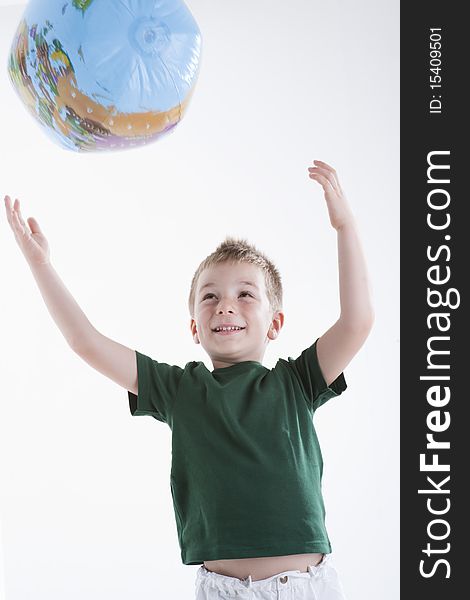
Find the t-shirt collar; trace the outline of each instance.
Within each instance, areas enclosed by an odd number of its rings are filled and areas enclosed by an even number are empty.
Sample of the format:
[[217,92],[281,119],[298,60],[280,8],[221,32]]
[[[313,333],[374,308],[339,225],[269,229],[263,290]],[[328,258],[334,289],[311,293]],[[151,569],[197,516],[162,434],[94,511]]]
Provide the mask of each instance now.
[[212,373],[217,373],[217,374],[225,372],[232,372],[233,370],[237,370],[245,368],[250,368],[254,366],[258,366],[263,367],[262,363],[258,361],[250,360],[245,361],[241,361],[227,367],[223,367],[217,368],[212,370]]

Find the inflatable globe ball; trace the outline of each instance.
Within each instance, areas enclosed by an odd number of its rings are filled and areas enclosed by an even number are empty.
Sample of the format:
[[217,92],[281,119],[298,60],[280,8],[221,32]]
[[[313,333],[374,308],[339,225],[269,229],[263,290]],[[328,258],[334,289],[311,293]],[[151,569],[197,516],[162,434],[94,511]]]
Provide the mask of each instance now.
[[200,62],[201,38],[199,29],[187,6],[180,0],[31,0],[16,31],[9,56],[8,69],[10,78],[19,96],[30,112],[44,127],[47,133],[64,147],[77,151],[94,151],[120,149],[152,142],[176,126],[185,113],[196,82]]

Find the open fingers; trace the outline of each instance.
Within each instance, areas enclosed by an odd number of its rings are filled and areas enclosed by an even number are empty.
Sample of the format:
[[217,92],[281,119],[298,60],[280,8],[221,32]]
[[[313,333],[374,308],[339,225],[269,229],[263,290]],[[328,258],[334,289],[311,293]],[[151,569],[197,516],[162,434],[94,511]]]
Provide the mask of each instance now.
[[28,233],[28,231],[22,222],[16,210],[12,209],[12,221],[14,229],[17,233],[25,237]]
[[10,225],[13,229],[16,229],[17,225],[17,219],[15,219],[15,214],[13,209],[11,205],[11,200],[9,196],[5,196],[5,204],[7,216],[7,219]]
[[26,233],[29,234],[30,232],[29,226],[26,224],[21,214],[20,208],[20,204],[18,199],[15,199],[14,210],[15,213],[21,225]]
[[319,182],[322,186],[325,192],[336,191],[331,182],[326,176],[318,172],[314,172],[309,174],[310,178],[315,180]]
[[326,168],[334,173],[336,172],[334,168],[332,166],[325,162],[320,160],[314,160],[313,162],[322,166],[325,168]]
[[339,193],[340,189],[338,184],[333,174],[328,170],[321,167],[311,167],[307,170],[309,170],[309,176],[314,179],[316,179],[321,182],[321,180],[328,182],[331,187],[334,191]]
[[4,199],[7,217],[7,219],[11,226],[11,220],[10,216],[11,212],[11,201],[9,196],[7,195],[5,195]]
[[10,196],[5,196],[5,202],[7,210],[7,217],[9,222],[15,233],[24,236],[29,236],[30,233],[29,228],[25,223],[22,218],[19,209],[19,200],[16,198],[13,207],[11,205]]
[[320,168],[324,169],[329,172],[334,181],[335,185],[334,186],[337,191],[341,191],[341,188],[338,176],[336,170],[330,165],[329,164],[319,160],[314,160],[314,163],[320,167]]

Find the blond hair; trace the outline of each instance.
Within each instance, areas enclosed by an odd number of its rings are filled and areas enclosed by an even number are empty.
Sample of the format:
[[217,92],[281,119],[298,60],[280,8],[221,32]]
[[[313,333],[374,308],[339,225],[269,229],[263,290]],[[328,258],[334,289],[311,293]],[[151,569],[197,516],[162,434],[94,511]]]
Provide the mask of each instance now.
[[282,310],[282,286],[280,274],[276,267],[266,256],[245,240],[227,237],[212,253],[203,260],[197,269],[192,279],[188,304],[191,316],[193,316],[196,287],[200,274],[207,268],[213,265],[227,262],[236,263],[249,263],[261,268],[264,273],[267,296],[273,311]]

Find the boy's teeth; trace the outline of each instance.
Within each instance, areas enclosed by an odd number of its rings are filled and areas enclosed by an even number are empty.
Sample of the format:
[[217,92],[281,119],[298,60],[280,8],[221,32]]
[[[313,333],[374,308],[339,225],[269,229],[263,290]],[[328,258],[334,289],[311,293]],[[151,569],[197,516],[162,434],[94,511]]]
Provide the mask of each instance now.
[[237,326],[236,326],[233,326],[229,327],[218,327],[217,326],[216,331],[226,331],[235,330],[239,330],[242,328]]

